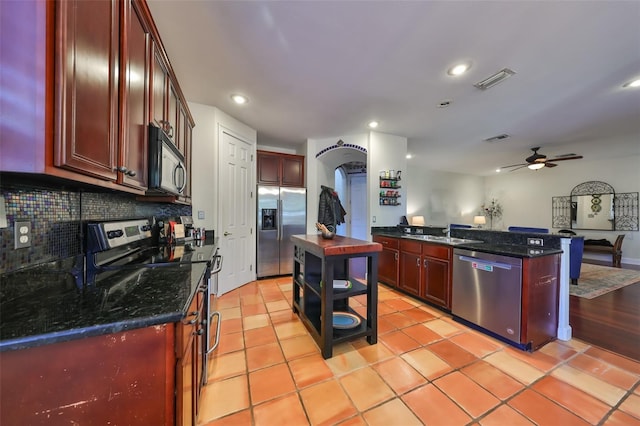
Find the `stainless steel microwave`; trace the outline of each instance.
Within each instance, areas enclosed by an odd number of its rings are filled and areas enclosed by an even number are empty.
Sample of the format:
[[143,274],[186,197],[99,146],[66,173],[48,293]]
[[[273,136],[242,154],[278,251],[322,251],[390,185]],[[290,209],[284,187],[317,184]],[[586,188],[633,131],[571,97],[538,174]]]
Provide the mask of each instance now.
[[184,156],[178,150],[171,140],[162,129],[151,125],[149,127],[149,184],[148,193],[157,193],[179,195],[183,192],[187,184],[187,175]]

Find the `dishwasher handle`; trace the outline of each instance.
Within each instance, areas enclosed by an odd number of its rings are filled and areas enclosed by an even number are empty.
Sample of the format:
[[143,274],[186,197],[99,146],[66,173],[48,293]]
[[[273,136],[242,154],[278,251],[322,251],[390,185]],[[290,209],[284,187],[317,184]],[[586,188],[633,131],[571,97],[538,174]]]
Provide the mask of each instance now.
[[462,261],[481,264],[486,266],[489,268],[474,268],[484,270],[490,272],[495,268],[503,269],[507,270],[511,270],[514,266],[509,264],[487,260],[461,255],[459,255],[459,259]]

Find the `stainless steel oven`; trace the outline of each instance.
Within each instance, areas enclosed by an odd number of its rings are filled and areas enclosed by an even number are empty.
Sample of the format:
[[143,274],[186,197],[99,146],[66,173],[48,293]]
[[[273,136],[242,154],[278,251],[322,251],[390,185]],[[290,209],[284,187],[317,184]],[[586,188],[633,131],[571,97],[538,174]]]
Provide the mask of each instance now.
[[220,336],[221,315],[218,311],[212,312],[211,303],[217,292],[218,274],[222,268],[223,258],[214,244],[208,244],[200,240],[194,240],[182,245],[156,245],[153,240],[151,223],[146,219],[92,223],[88,224],[86,230],[86,262],[84,282],[92,282],[98,274],[102,277],[109,276],[113,281],[105,301],[114,300],[131,286],[135,286],[136,281],[151,274],[162,273],[160,269],[154,267],[198,263],[206,263],[207,267],[203,279],[203,284],[201,290],[204,294],[204,314],[200,322],[203,338],[199,339],[198,364],[202,366],[200,388],[207,383],[207,366],[209,357],[219,344]]

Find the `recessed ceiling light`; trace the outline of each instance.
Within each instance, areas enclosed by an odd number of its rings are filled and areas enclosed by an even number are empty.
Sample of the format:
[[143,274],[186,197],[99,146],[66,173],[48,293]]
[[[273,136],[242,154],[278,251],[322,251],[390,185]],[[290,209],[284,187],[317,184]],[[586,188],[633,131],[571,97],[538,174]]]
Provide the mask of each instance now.
[[379,123],[376,121],[370,121],[368,124],[369,127],[373,129],[378,127]]
[[407,155],[406,153],[406,159],[410,159],[412,158],[412,154],[408,153]]
[[454,76],[458,76],[463,74],[471,67],[470,63],[460,63],[462,64],[457,64],[450,68],[447,72],[450,75]]
[[248,98],[242,95],[236,94],[235,94],[231,96],[231,98],[235,103],[240,105],[248,103]]
[[501,172],[501,169],[499,168],[495,170],[498,174],[499,173]]
[[640,79],[636,79],[636,80],[631,81],[624,84],[623,87],[627,87],[634,88],[640,87]]

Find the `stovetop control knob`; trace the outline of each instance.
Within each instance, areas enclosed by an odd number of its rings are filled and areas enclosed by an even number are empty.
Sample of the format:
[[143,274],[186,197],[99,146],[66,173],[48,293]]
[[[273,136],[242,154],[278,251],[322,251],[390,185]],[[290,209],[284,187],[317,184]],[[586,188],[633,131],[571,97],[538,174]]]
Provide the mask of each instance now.
[[143,225],[141,228],[142,231],[144,232],[149,231],[151,230],[151,226],[149,225]]
[[123,236],[123,231],[121,230],[114,230],[112,231],[108,231],[107,233],[107,237],[110,239],[117,238]]

